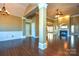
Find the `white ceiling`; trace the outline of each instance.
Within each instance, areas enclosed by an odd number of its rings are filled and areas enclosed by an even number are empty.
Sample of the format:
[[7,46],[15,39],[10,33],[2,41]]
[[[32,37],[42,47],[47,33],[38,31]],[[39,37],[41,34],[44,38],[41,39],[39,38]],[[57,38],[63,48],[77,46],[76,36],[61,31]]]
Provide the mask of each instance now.
[[[47,13],[48,14],[46,15],[51,17],[55,15],[56,13],[56,9],[58,9],[59,8],[65,16],[65,14],[70,14],[79,13],[79,4],[77,3],[73,4],[75,3],[68,3],[70,4],[66,3],[48,3]],[[31,3],[5,3],[5,6],[8,12],[12,15],[20,17],[24,16],[24,13],[28,10],[26,9],[31,9],[28,7],[30,4]],[[2,8],[3,4],[1,2],[0,4],[0,8]],[[33,7],[33,6],[32,5],[32,7]]]
[[61,12],[62,10],[63,15],[67,15],[66,14],[70,15],[74,14],[79,13],[79,4],[77,3],[49,3],[48,6],[47,10],[47,14],[50,18],[51,17],[55,16],[56,12],[56,9],[60,9]]
[[[24,13],[29,4],[30,3],[6,3],[5,6],[8,12],[12,15],[20,17],[24,16]],[[0,8],[4,7],[3,6],[2,2],[1,4],[0,2]]]

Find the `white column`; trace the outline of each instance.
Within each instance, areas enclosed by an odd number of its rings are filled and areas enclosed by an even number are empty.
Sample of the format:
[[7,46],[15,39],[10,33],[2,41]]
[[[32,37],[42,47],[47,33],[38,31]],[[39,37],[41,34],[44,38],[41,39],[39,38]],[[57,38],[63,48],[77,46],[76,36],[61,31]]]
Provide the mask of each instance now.
[[38,4],[39,10],[39,48],[43,50],[46,48],[46,14],[47,4],[43,3],[39,3],[41,4]]

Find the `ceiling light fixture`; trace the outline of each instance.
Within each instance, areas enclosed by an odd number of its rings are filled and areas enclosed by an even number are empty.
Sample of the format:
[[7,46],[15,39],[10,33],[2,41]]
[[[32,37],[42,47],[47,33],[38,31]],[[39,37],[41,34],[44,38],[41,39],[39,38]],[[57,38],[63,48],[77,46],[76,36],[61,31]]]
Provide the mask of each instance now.
[[[57,28],[58,31],[60,27],[59,24],[60,26],[59,19],[62,14],[63,15],[61,11],[58,9],[57,8],[55,16]],[[58,33],[57,32],[57,34],[58,34]]]
[[5,3],[3,3],[3,6],[1,10],[0,9],[0,14],[3,15],[9,15],[9,13],[6,9],[5,7]]
[[55,18],[57,18],[61,16],[62,15],[63,15],[61,11],[58,9],[57,8]]

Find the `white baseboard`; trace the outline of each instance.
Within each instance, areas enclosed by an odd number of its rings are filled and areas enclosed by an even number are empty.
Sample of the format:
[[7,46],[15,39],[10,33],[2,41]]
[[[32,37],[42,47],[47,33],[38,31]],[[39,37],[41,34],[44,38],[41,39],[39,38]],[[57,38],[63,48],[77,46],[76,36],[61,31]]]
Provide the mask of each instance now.
[[42,51],[43,50],[47,48],[46,43],[42,44],[43,43],[39,43],[39,47]]
[[32,37],[32,35],[27,35],[29,36],[26,35],[25,37]]
[[22,36],[21,38],[26,38],[26,36]]
[[39,36],[33,36],[31,35],[28,37],[39,38]]
[[24,37],[30,37],[39,38],[39,36],[35,36],[29,35]]

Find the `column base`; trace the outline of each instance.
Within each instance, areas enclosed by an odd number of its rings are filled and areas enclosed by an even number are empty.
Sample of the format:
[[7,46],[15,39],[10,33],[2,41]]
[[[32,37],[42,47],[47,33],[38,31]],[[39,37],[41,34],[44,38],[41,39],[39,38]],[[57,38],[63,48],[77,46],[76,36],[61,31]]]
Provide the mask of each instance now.
[[43,50],[47,48],[46,43],[42,44],[43,43],[39,43],[39,47],[42,51]]

